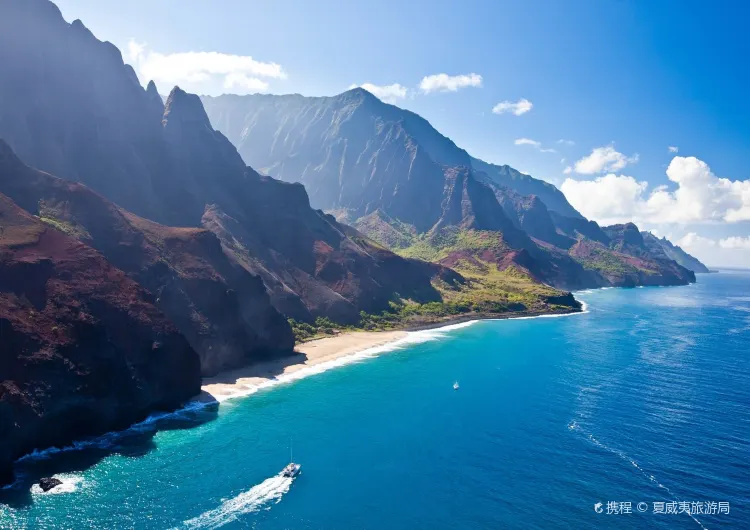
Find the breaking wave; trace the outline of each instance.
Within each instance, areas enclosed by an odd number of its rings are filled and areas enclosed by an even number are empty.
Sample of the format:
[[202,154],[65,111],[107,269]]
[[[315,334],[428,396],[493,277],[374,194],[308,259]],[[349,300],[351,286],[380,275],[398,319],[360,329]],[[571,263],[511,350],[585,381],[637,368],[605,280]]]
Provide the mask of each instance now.
[[51,495],[68,493],[72,493],[79,489],[84,482],[84,477],[73,474],[57,474],[52,477],[61,481],[61,484],[45,492],[41,488],[38,484],[34,484],[31,488],[31,493],[35,495]]
[[141,433],[152,432],[158,430],[158,423],[171,420],[187,419],[197,411],[215,403],[210,401],[190,401],[183,408],[170,412],[156,413],[122,431],[112,431],[96,437],[76,441],[67,446],[47,448],[43,450],[35,450],[19,458],[16,462],[20,463],[31,460],[46,459],[60,453],[95,448],[107,449],[116,446],[119,441],[128,436]]

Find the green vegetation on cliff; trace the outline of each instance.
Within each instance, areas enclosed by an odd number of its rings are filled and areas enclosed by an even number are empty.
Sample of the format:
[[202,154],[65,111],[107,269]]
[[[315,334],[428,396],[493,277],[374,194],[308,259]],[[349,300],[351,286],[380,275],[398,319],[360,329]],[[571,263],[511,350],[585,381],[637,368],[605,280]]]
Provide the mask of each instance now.
[[409,247],[394,249],[397,253],[405,257],[421,259],[427,261],[439,262],[457,253],[479,253],[487,251],[502,252],[509,250],[502,237],[501,233],[492,231],[466,230],[453,226],[444,228],[438,231],[414,237]]
[[440,293],[443,300],[419,304],[411,300],[399,299],[391,302],[389,309],[376,314],[361,312],[359,322],[353,326],[339,325],[326,318],[317,318],[313,324],[289,320],[298,343],[334,335],[343,331],[408,329],[446,322],[465,316],[466,318],[495,316],[500,317],[520,314],[565,313],[578,310],[580,306],[571,295],[534,281],[526,272],[512,266],[503,271],[498,270],[495,264],[475,260],[457,263],[454,267],[465,279],[465,283],[458,285],[450,285],[436,278],[432,284]]

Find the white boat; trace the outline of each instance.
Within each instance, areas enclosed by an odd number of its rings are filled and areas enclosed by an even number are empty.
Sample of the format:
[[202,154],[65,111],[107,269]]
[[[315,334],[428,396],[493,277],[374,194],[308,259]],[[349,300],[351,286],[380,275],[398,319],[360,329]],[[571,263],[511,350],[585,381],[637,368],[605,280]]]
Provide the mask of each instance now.
[[459,384],[457,380],[455,383],[454,381],[453,388],[454,390],[458,390],[459,388]]
[[285,477],[294,477],[299,474],[301,469],[301,465],[296,463],[290,462],[282,471],[282,475]]
[[290,440],[290,462],[281,472],[282,476],[291,478],[296,476],[300,473],[301,469],[301,465],[293,462],[293,448]]

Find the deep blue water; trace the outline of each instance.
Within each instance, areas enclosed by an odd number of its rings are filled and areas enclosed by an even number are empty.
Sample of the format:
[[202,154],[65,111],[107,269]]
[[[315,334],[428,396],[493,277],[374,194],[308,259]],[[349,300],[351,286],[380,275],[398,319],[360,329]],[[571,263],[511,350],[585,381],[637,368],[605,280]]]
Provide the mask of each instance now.
[[[576,295],[590,306],[587,314],[558,318],[482,322],[447,332],[421,332],[424,342],[223,404],[218,408],[186,412],[83,449],[22,462],[19,469],[30,477],[56,472],[67,482],[61,494],[31,493],[27,484],[0,495],[0,528],[234,528],[577,528],[750,528],[750,272],[728,272],[699,276],[699,284],[686,287],[599,290]],[[729,502],[729,515],[653,514],[653,501]],[[304,472],[293,481],[275,476],[287,462],[290,437]],[[606,501],[631,502],[633,514],[606,515]],[[637,513],[637,502],[648,502],[647,513]],[[603,502],[605,513],[594,512],[596,502]]]

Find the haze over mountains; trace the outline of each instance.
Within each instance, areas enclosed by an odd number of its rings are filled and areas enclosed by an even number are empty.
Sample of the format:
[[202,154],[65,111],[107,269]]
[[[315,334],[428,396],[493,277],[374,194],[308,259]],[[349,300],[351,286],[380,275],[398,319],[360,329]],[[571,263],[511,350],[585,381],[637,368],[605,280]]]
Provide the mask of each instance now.
[[[234,143],[247,163],[282,180],[302,182],[309,191],[312,204],[334,214],[341,220],[352,224],[374,239],[403,254],[426,257],[425,252],[414,253],[415,247],[431,246],[437,251],[431,258],[458,268],[467,251],[484,253],[484,257],[506,268],[512,262],[543,282],[566,289],[606,285],[668,284],[694,281],[693,273],[675,262],[662,251],[632,256],[596,224],[583,218],[554,186],[505,166],[492,165],[470,156],[418,115],[382,102],[364,89],[357,88],[332,97],[318,97],[261,95],[202,97],[212,124]],[[503,245],[524,253],[513,256],[508,248],[497,248],[490,256],[485,248],[456,250],[458,231],[502,232]]]
[[364,89],[356,88],[333,97],[308,98],[298,95],[266,95],[203,97],[202,100],[213,125],[233,142],[247,163],[282,180],[297,179],[308,187],[313,206],[329,210],[343,208],[353,210],[353,215],[359,217],[380,208],[396,208],[413,197],[413,187],[438,187],[441,183],[442,166],[461,166],[473,169],[481,180],[487,179],[525,195],[536,195],[551,208],[564,216],[581,217],[553,185],[521,173],[508,166],[496,166],[474,158],[436,130],[422,117],[412,112],[382,102]]
[[[295,341],[289,318],[312,324],[319,318],[341,325],[360,326],[374,318],[426,318],[486,314],[570,312],[581,307],[565,289],[605,285],[682,284],[695,280],[693,274],[670,257],[693,263],[663,242],[644,239],[633,224],[603,229],[579,216],[555,187],[504,166],[491,166],[469,156],[416,115],[385,104],[361,89],[330,98],[260,96],[204,100],[214,125],[199,98],[175,86],[164,105],[153,82],[144,89],[115,46],[97,39],[79,20],[69,24],[49,0],[4,0],[0,5],[0,397],[0,482],[10,480],[12,460],[27,452],[126,425],[156,410],[173,408],[198,392],[202,375],[292,353]],[[340,220],[310,205],[336,211]],[[266,176],[245,165],[250,163],[272,175]]]

